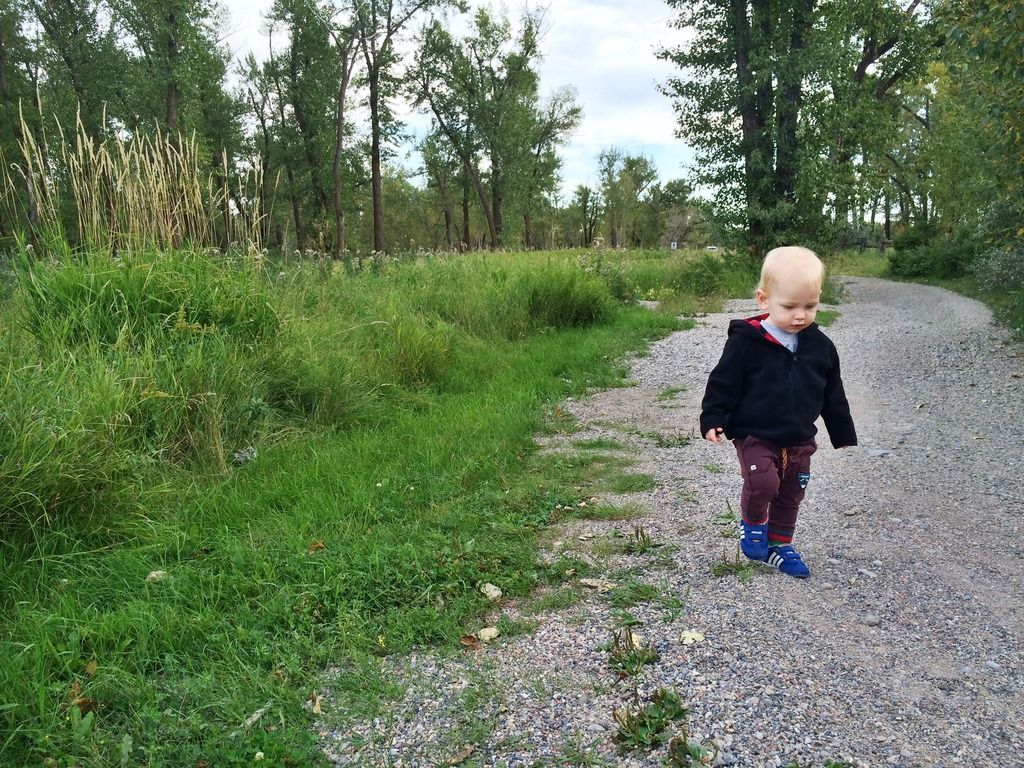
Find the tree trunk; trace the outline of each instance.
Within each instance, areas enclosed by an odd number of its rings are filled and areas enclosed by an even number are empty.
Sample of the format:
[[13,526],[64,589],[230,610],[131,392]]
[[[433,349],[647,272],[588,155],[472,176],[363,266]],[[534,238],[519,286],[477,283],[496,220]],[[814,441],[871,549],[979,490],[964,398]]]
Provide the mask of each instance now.
[[884,197],[884,228],[883,232],[884,236],[884,241],[890,241],[892,236],[891,229],[891,202],[888,189],[885,190]]
[[524,220],[524,232],[525,248],[528,250],[534,250],[533,237],[532,222],[530,214],[528,212],[524,212],[523,216]]
[[315,199],[321,212],[326,212],[328,208],[327,197],[320,180],[320,164],[315,151],[313,131],[306,116],[304,106],[299,97],[297,85],[298,79],[298,71],[297,52],[294,45],[291,48],[290,62],[291,88],[291,102],[297,126],[298,125],[308,166],[310,170],[310,177]]
[[442,209],[444,220],[444,237],[445,246],[450,250],[453,245],[453,223],[452,208],[449,185],[447,177],[440,171],[434,174],[434,179],[441,197]]
[[[767,230],[765,199],[766,175],[774,165],[771,152],[765,152],[765,142],[770,140],[765,129],[767,110],[771,104],[771,81],[755,82],[751,59],[754,52],[750,19],[747,14],[747,0],[731,0],[731,19],[733,26],[733,37],[736,42],[735,58],[739,92],[737,105],[741,123],[741,152],[743,167],[748,233],[752,256],[759,256],[764,247]],[[751,9],[756,27],[760,32],[769,21],[769,9],[767,0],[754,0]]]
[[344,259],[346,270],[352,273],[353,267],[351,256],[346,247],[346,223],[342,195],[342,165],[344,144],[345,102],[347,90],[355,63],[354,58],[350,58],[354,42],[354,34],[345,41],[341,40],[340,36],[335,38],[340,54],[342,71],[336,98],[336,131],[334,152],[332,166],[333,192],[333,206],[335,222],[335,237],[333,255],[334,260]]
[[381,156],[380,95],[380,74],[379,67],[375,61],[375,66],[369,68],[369,100],[371,123],[371,182],[374,250],[382,253],[385,249],[383,226]]
[[491,183],[491,208],[494,225],[491,240],[491,249],[497,249],[503,245],[503,196],[501,189],[502,180],[500,170],[493,158],[492,152]]
[[[293,165],[286,161],[284,164],[289,187],[289,196],[291,203],[293,219],[296,233],[296,246],[301,250],[305,237],[299,203],[296,192],[296,186]],[[278,110],[281,130],[283,131],[286,121],[284,108],[285,101],[281,86],[280,80],[275,66],[273,70],[275,87],[277,91]]]
[[471,246],[470,219],[470,198],[469,165],[468,161],[464,160],[463,168],[462,201],[463,237],[463,241],[466,251],[470,250]]
[[247,89],[254,112],[259,122],[262,141],[262,146],[260,152],[261,167],[259,177],[259,187],[258,191],[259,207],[261,241],[265,244],[270,241],[270,220],[267,214],[267,182],[266,173],[270,165],[270,136],[264,109],[266,102],[264,97],[264,104],[257,106],[254,91]]
[[[791,204],[796,203],[795,186],[798,165],[798,148],[797,129],[799,113],[802,103],[803,62],[806,45],[806,36],[812,24],[815,0],[797,0],[794,6],[787,64],[780,83],[781,99],[777,109],[778,136],[776,143],[776,153],[775,192],[778,200]],[[792,224],[793,216],[790,212],[788,224]]]
[[178,49],[178,32],[176,14],[172,11],[167,14],[166,19],[168,26],[167,53],[167,77],[168,75],[166,98],[166,122],[169,134],[168,138],[173,141],[178,131],[178,88],[177,71]]
[[5,41],[2,33],[0,36],[0,100],[4,100],[7,98],[9,89],[7,74],[7,59]]

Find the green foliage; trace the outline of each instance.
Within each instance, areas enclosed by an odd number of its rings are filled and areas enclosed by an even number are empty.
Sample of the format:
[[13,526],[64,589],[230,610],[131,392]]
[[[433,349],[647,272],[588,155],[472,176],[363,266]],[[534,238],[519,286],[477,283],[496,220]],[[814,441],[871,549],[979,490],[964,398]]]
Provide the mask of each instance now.
[[930,245],[938,236],[938,228],[933,224],[917,224],[908,228],[904,231],[895,235],[893,239],[893,247],[898,251],[910,250]]
[[1021,290],[1024,286],[1024,246],[1008,247],[986,249],[975,260],[971,267],[972,273],[987,290]]
[[655,663],[660,656],[655,649],[644,645],[628,625],[613,632],[612,640],[609,649],[608,663],[610,668],[623,677],[638,675],[644,666]]
[[573,269],[550,267],[543,270],[527,273],[517,287],[516,294],[524,296],[527,316],[533,326],[557,328],[583,327],[600,322],[607,318],[611,310],[611,298],[604,284]]
[[220,335],[244,343],[273,342],[280,323],[259,271],[196,253],[181,252],[164,256],[154,253],[117,260],[92,255],[56,263],[24,261],[19,275],[25,301],[25,324],[35,335],[47,344],[67,345],[94,344],[104,348],[141,346],[147,339],[189,335],[197,337]]
[[668,745],[666,763],[669,768],[699,768],[708,764],[715,754],[715,749],[707,747],[696,741],[690,740],[685,735],[671,739]]
[[[680,324],[663,315],[609,303],[605,323],[559,329],[528,321],[528,274],[558,279],[548,254],[384,265],[376,275],[293,267],[251,274],[227,262],[200,263],[194,255],[168,258],[145,284],[165,299],[152,304],[132,293],[135,278],[102,261],[90,262],[124,298],[81,266],[39,265],[38,285],[16,284],[0,308],[0,363],[6,395],[0,419],[0,480],[3,484],[0,637],[0,763],[22,765],[55,761],[90,767],[126,763],[248,765],[259,750],[270,762],[317,765],[316,736],[303,702],[321,685],[319,670],[341,664],[340,700],[366,709],[390,692],[371,657],[430,642],[454,642],[487,606],[477,587],[485,579],[512,596],[526,596],[534,587],[586,572],[586,564],[572,559],[550,569],[536,566],[534,535],[557,515],[556,505],[577,502],[575,466],[533,458],[533,438],[553,404],[593,382],[605,386],[621,379],[617,356]],[[277,319],[257,334],[247,313],[211,314],[204,328],[180,328],[170,297],[179,283],[197,292],[196,306],[260,307],[224,297],[263,297]],[[43,299],[76,307],[75,334],[49,332],[60,313]],[[87,302],[101,295],[127,330],[120,338]],[[29,290],[36,290],[37,336],[24,321]],[[551,599],[558,606],[579,597],[570,589]],[[255,448],[236,464],[230,458],[238,447]]]
[[971,244],[953,239],[941,239],[929,245],[922,245],[905,250],[895,250],[889,254],[889,273],[898,277],[931,277],[948,278],[961,276],[967,273],[973,254],[973,248]]
[[666,738],[666,730],[671,722],[685,719],[689,712],[676,692],[664,689],[657,689],[648,703],[636,710],[630,709],[616,710],[614,716],[619,728],[613,738],[618,743],[621,752],[637,749],[651,749],[663,743]]

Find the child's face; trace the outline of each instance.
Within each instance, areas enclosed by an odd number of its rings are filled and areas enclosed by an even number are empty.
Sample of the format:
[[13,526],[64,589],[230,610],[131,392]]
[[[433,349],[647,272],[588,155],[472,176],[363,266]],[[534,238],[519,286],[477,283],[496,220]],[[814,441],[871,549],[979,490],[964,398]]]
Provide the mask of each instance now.
[[780,329],[792,333],[798,333],[811,324],[815,318],[820,299],[820,287],[807,285],[794,287],[773,286],[769,294],[762,290],[757,290],[756,297],[761,310],[769,312],[767,320]]

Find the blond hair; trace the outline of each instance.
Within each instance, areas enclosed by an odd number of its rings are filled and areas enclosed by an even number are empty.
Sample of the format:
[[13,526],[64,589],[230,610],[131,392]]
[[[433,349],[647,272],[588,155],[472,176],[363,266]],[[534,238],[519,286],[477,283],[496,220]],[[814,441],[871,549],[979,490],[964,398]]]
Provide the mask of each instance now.
[[824,282],[824,265],[816,254],[809,249],[798,246],[786,246],[773,249],[766,255],[762,265],[760,281],[756,289],[767,294],[771,288],[781,285],[816,288],[820,291]]

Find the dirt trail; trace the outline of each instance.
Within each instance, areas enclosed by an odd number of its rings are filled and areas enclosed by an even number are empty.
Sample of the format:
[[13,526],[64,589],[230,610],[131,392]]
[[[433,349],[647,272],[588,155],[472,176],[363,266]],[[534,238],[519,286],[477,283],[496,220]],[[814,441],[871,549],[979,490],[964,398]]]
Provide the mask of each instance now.
[[[1021,766],[1024,753],[1022,641],[1024,625],[1024,415],[1021,347],[996,328],[983,305],[937,288],[850,278],[838,321],[826,330],[839,349],[861,445],[835,452],[822,433],[795,543],[812,569],[812,579],[796,580],[757,565],[753,573],[714,576],[712,569],[737,557],[732,525],[723,525],[729,508],[736,510],[739,482],[733,448],[693,439],[704,383],[723,346],[728,319],[756,312],[752,302],[732,302],[727,312],[702,318],[699,327],[661,340],[633,366],[634,387],[605,391],[569,405],[582,430],[548,444],[547,450],[569,450],[582,441],[600,437],[618,440],[657,483],[653,490],[606,501],[638,503],[650,511],[638,521],[576,521],[556,531],[547,556],[581,556],[597,564],[607,578],[651,584],[659,596],[624,607],[591,592],[581,603],[535,616],[540,628],[466,656],[425,655],[388,661],[389,673],[408,683],[407,695],[387,722],[361,723],[325,738],[325,750],[339,765],[442,765],[471,743],[462,765],[662,765],[666,749],[618,752],[612,710],[662,687],[675,690],[690,707],[689,736],[717,749],[714,765],[819,767],[836,760],[859,766]],[[660,658],[633,679],[619,680],[608,668],[607,642],[626,610]],[[638,522],[660,549],[629,555],[617,546]],[[705,640],[686,645],[683,632],[698,632]],[[484,692],[467,712],[467,695]],[[666,400],[667,388],[684,389]]]

